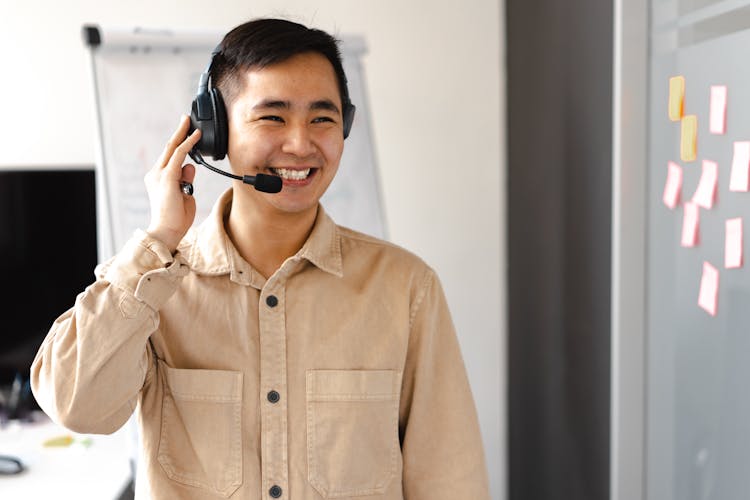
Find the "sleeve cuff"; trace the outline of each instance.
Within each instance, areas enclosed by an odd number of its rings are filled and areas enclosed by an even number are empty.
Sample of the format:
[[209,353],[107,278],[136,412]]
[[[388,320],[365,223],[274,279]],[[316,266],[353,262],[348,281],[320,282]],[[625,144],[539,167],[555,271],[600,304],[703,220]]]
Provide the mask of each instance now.
[[185,260],[179,252],[173,256],[165,244],[138,229],[118,254],[105,274],[104,279],[113,285],[130,293],[138,300],[146,304],[155,310],[159,310],[174,292],[181,278],[187,274],[189,269]]

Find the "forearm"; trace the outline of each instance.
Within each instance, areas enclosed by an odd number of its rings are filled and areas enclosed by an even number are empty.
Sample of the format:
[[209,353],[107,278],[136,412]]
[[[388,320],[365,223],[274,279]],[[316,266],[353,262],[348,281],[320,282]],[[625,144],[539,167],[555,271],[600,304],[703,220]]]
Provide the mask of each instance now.
[[109,433],[120,427],[132,413],[151,366],[147,339],[159,327],[159,308],[173,293],[180,279],[187,271],[186,266],[142,232],[128,244],[113,262],[98,271],[98,280],[77,297],[75,306],[58,318],[41,347],[31,368],[32,389],[41,407],[55,419],[70,429],[82,432]]
[[138,393],[144,382],[149,364],[147,338],[156,328],[155,314],[144,311],[132,318],[121,317],[118,309],[106,305],[120,301],[122,293],[107,283],[97,282],[78,297],[75,306],[58,318],[38,352],[31,368],[32,389],[39,404],[52,418],[73,431],[95,433],[109,433],[117,429],[128,419],[134,408]]

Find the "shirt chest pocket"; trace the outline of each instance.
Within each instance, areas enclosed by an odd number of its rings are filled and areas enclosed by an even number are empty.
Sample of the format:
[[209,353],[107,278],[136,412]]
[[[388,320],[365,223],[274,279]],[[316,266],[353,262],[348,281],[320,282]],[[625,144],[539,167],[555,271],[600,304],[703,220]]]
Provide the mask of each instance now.
[[242,483],[241,415],[242,397],[242,373],[233,371],[186,369],[173,369],[160,361],[159,365],[164,384],[161,433],[158,454],[158,460],[169,478],[183,484],[207,490],[228,498]]
[[308,481],[325,498],[351,497],[383,494],[397,471],[400,453],[398,434],[398,408],[401,372],[389,370],[311,370],[306,373]]

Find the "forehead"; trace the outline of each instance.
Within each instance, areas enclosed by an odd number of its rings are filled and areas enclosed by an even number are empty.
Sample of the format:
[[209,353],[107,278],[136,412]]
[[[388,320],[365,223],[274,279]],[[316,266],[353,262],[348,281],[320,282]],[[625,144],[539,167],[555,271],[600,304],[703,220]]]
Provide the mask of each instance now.
[[323,55],[313,52],[296,55],[279,63],[272,64],[262,68],[251,68],[246,71],[244,77],[244,87],[239,96],[241,100],[254,101],[272,98],[288,101],[303,101],[328,99],[340,105],[340,98],[337,79],[332,65]]

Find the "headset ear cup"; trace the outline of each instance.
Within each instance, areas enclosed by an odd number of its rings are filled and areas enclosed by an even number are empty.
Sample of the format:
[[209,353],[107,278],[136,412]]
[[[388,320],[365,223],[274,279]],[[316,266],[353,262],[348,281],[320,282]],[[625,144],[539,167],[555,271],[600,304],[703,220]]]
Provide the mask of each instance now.
[[219,90],[215,88],[211,88],[211,100],[214,113],[214,149],[213,158],[216,160],[221,160],[226,156],[228,145],[228,124],[226,108],[223,99]]
[[208,93],[204,92],[196,95],[192,102],[191,111],[191,123],[189,133],[196,129],[201,130],[201,138],[193,149],[203,155],[208,156],[213,155],[214,145],[214,141],[212,107]]
[[344,105],[343,116],[343,135],[345,140],[349,136],[353,123],[356,107],[350,103]]

